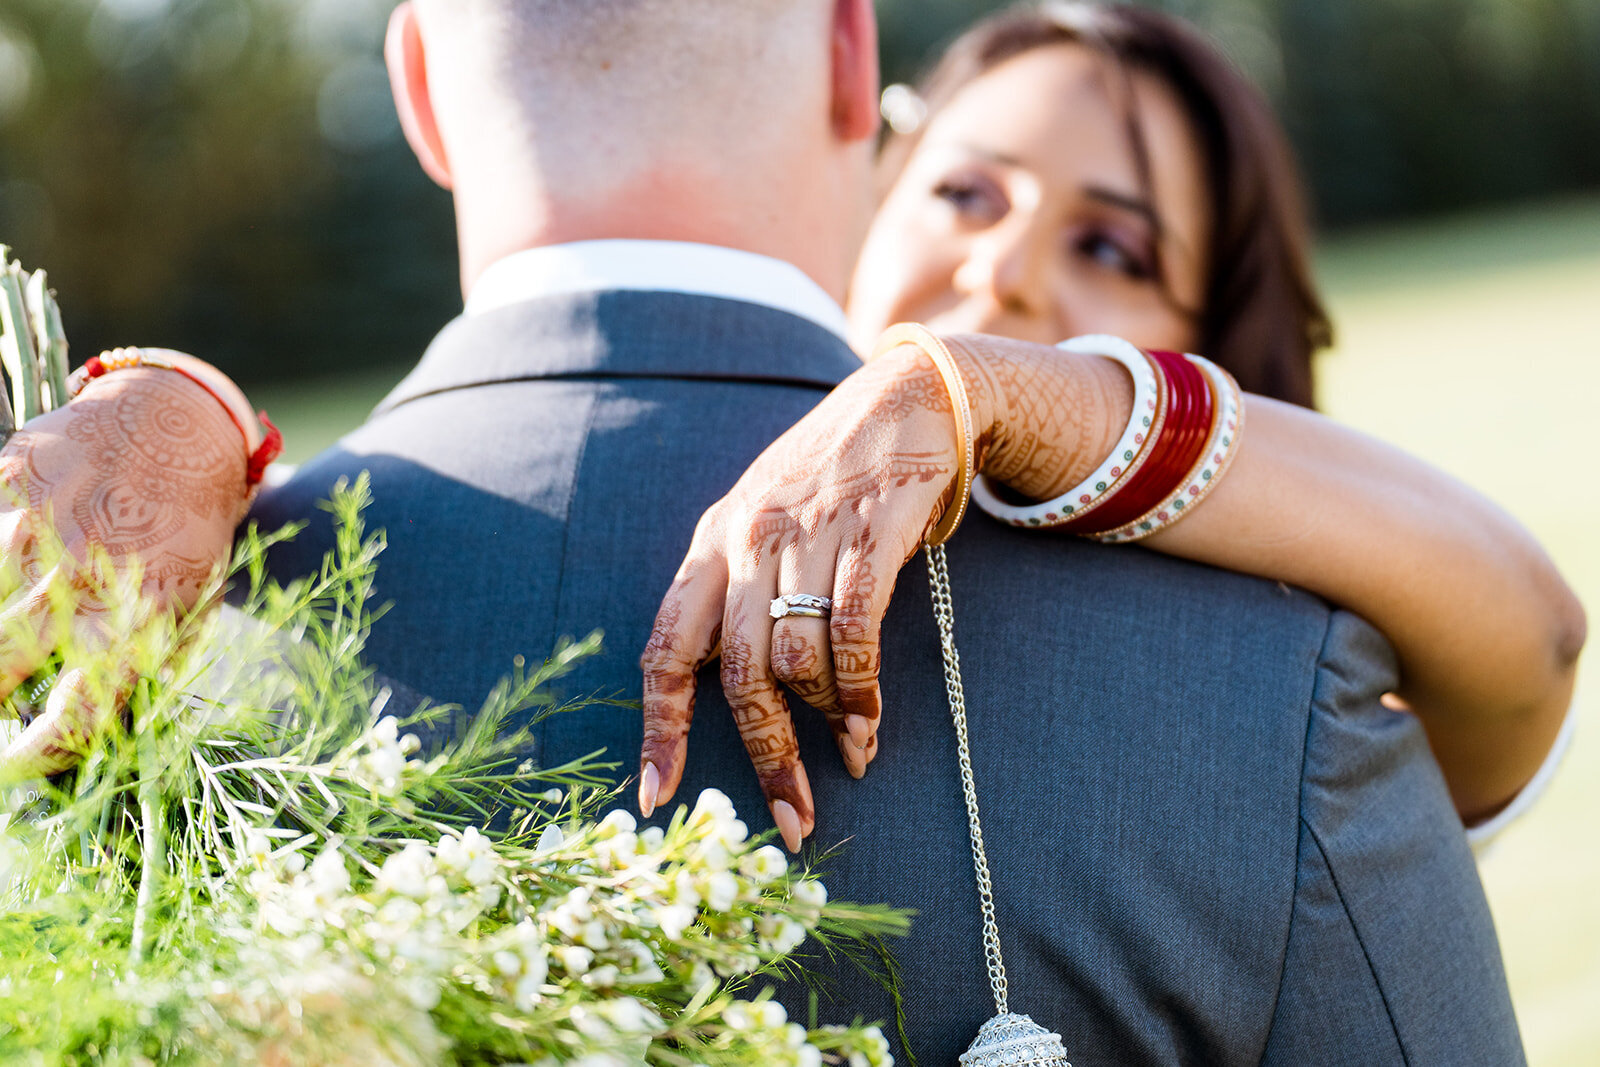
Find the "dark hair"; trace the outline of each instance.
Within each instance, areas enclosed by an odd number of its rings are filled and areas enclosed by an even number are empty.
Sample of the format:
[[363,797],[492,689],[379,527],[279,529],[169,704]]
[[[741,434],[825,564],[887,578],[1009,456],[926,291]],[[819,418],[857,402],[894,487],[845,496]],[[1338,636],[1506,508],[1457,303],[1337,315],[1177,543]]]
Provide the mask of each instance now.
[[[1038,47],[1075,42],[1104,54],[1125,73],[1144,72],[1161,79],[1178,97],[1205,151],[1212,217],[1204,303],[1197,311],[1198,351],[1228,369],[1246,390],[1309,407],[1313,405],[1312,354],[1331,343],[1332,328],[1315,289],[1309,259],[1309,227],[1303,190],[1287,139],[1264,98],[1202,34],[1179,20],[1149,8],[1071,0],[1057,0],[1010,10],[980,22],[955,41],[920,86],[924,117],[911,132],[889,134],[880,162],[887,174],[898,175],[932,116],[965,85],[1006,60]],[[1137,117],[1130,102],[1127,118],[1130,143],[1146,186],[1149,182],[1147,153]]]

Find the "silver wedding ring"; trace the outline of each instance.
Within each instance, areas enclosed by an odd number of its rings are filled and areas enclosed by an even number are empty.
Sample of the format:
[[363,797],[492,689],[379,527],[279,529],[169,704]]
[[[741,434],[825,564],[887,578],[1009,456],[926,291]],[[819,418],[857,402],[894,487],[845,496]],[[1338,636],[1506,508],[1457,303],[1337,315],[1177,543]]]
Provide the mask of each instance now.
[[831,612],[832,602],[828,597],[801,593],[779,596],[771,601],[769,612],[774,619],[792,617],[824,618]]

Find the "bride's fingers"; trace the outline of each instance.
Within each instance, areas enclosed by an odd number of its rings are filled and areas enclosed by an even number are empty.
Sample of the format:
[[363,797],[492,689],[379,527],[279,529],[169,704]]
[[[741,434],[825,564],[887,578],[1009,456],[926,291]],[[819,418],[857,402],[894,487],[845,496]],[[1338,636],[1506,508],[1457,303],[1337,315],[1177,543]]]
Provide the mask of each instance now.
[[[835,741],[849,774],[858,779],[865,774],[866,759],[861,747],[849,734],[835,679],[827,612],[813,616],[793,615],[775,619],[771,637],[771,661],[774,677],[810,706],[824,715],[835,737]],[[824,556],[814,551],[803,555],[795,545],[785,549],[779,562],[777,591],[781,594],[802,593],[831,599],[836,561],[833,551]]]
[[801,841],[814,828],[814,804],[806,773],[800,759],[797,739],[788,708],[771,669],[771,633],[773,620],[768,612],[773,578],[742,583],[730,588],[722,635],[721,679],[729,705],[777,825],[789,850],[798,851]]
[[686,566],[666,595],[657,614],[649,641],[640,659],[643,676],[643,738],[640,767],[639,806],[645,818],[674,795],[681,780],[686,759],[687,739],[694,714],[697,670],[714,655],[719,641],[727,586],[726,568],[721,565]]
[[81,668],[72,668],[63,672],[52,689],[42,714],[18,736],[0,757],[0,785],[48,777],[66,770],[80,761],[107,727],[113,723],[132,686],[133,676],[124,670],[109,682],[95,685]]
[[830,632],[839,698],[849,732],[869,762],[876,752],[875,741],[882,710],[879,685],[881,620],[887,609],[898,572],[903,562],[897,547],[875,537],[868,526],[840,552],[835,580],[835,593]]
[[58,571],[53,570],[42,576],[40,581],[11,595],[0,607],[0,700],[9,695],[17,686],[44,665],[56,647],[59,635],[58,614],[54,609],[51,588],[58,578]]

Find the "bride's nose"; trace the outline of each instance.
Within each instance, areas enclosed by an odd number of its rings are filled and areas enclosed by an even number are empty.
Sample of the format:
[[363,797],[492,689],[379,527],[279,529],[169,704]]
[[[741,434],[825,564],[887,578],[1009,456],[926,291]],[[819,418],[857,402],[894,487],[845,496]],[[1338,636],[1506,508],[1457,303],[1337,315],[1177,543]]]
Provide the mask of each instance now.
[[965,258],[954,274],[953,285],[961,297],[993,305],[993,310],[1008,316],[1040,321],[1049,313],[1048,282],[1050,248],[1047,238],[1029,218],[1013,214],[972,239]]

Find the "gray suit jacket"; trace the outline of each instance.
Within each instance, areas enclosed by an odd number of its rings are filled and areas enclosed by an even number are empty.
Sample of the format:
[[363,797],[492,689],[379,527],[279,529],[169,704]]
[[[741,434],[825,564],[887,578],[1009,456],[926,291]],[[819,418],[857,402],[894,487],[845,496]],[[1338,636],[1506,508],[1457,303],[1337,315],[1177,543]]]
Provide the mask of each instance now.
[[[1469,852],[1416,722],[1377,703],[1395,680],[1392,653],[1369,625],[1302,592],[1146,552],[1012,530],[975,513],[949,546],[957,631],[966,678],[975,761],[1014,1007],[1061,1031],[1076,1064],[1507,1064],[1523,1059],[1493,930]],[[369,421],[256,506],[264,524],[311,517],[313,526],[273,561],[279,574],[307,572],[329,543],[315,506],[338,476],[371,470],[375,500],[367,518],[389,535],[377,585],[394,607],[375,627],[369,651],[378,669],[436,698],[474,706],[519,654],[538,662],[559,637],[605,628],[605,650],[563,683],[569,692],[640,692],[636,660],[696,520],[772,439],[858,364],[838,339],[806,321],[758,305],[683,294],[620,292],[546,298],[451,324]],[[920,915],[900,954],[910,1045],[926,1064],[951,1064],[991,1011],[953,739],[924,572],[918,560],[904,571],[884,632],[881,754],[862,783],[847,779],[823,725],[801,705],[796,716],[820,812],[814,842],[845,845],[827,867],[834,896],[915,907]],[[770,822],[712,670],[706,671],[680,800],[717,784],[757,828]],[[554,763],[603,746],[632,773],[641,739],[637,713],[600,710],[547,720],[537,756]],[[887,999],[846,967],[823,1018],[893,1018]]]

